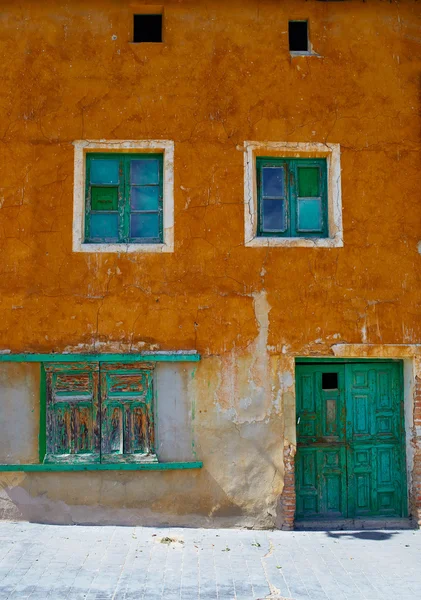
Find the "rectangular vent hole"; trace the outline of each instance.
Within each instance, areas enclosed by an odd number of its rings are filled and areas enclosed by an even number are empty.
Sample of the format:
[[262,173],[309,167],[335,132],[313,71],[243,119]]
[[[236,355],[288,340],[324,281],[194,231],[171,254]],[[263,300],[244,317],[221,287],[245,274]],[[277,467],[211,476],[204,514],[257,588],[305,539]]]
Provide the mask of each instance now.
[[135,14],[134,16],[133,38],[133,42],[137,43],[146,42],[162,43],[162,14]]
[[308,21],[289,21],[289,50],[292,52],[308,52],[309,43],[308,42]]

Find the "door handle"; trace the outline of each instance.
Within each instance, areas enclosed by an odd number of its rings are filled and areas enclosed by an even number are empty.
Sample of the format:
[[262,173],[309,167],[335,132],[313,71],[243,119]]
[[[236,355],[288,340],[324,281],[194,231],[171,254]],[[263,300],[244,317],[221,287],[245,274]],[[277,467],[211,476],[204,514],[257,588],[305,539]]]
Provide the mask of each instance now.
[[299,416],[297,420],[297,425],[299,425],[301,417]]

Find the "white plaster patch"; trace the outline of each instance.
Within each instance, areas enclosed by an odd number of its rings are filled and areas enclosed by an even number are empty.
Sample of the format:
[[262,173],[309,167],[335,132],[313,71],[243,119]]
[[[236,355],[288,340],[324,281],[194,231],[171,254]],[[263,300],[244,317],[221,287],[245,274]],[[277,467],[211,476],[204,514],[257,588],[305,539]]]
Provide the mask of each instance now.
[[[266,142],[244,141],[244,194],[245,228],[245,247],[322,247],[326,248],[343,247],[343,233],[342,210],[340,153],[340,144],[280,142]],[[308,156],[326,158],[328,175],[328,212],[329,238],[299,238],[257,237],[257,210],[256,156],[263,156],[269,152],[280,157],[293,157],[304,158]]]
[[[169,140],[137,140],[129,141],[107,140],[81,140],[73,142],[75,148],[74,181],[73,235],[73,252],[106,253],[145,253],[174,252],[174,142]],[[163,243],[150,244],[92,243],[84,243],[85,235],[84,227],[85,217],[85,166],[87,153],[104,150],[119,152],[132,151],[148,153],[152,152],[163,153],[163,169],[164,173],[163,190]]]
[[280,379],[281,387],[283,390],[287,390],[293,386],[294,382],[294,378],[293,374],[289,371],[285,371],[280,375]]

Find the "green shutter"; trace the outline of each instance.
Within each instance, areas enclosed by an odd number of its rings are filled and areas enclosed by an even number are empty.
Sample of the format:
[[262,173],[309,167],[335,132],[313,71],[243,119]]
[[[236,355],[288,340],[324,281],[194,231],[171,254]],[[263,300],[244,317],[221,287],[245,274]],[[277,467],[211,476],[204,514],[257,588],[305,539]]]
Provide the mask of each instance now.
[[101,461],[105,463],[122,462],[144,462],[145,460],[156,461],[154,450],[153,397],[153,367],[143,365],[138,369],[135,364],[101,364]]
[[83,364],[73,363],[51,363],[45,365],[46,381],[46,408],[47,450],[45,462],[100,462],[98,395],[98,363]]
[[86,158],[85,243],[163,243],[163,154],[153,154],[87,153]]
[[322,238],[328,236],[327,168],[326,159],[283,159],[257,157],[258,218],[258,235],[269,237],[303,237],[310,238],[315,237]]

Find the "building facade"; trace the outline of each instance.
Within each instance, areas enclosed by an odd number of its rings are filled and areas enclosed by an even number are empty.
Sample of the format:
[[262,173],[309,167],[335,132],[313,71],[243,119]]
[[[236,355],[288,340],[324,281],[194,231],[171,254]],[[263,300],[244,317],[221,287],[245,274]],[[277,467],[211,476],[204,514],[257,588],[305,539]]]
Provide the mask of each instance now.
[[153,524],[289,528],[323,522],[389,524],[421,521],[420,119],[421,11],[417,0],[326,2],[315,0],[196,0],[55,2],[51,0],[2,1],[0,20],[0,49],[2,65],[0,171],[0,517],[62,523]]

